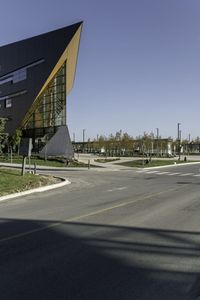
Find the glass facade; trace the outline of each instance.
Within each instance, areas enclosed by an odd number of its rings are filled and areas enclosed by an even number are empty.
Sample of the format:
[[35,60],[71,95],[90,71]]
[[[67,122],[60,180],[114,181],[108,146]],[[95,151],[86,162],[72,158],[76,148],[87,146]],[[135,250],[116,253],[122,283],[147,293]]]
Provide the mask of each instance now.
[[55,76],[50,82],[37,101],[38,103],[35,110],[30,117],[25,125],[25,129],[29,129],[44,128],[61,126],[66,124],[66,68],[64,63]]
[[24,127],[23,130],[26,136],[34,137],[33,143],[37,142],[36,139],[39,138],[46,142],[56,131],[59,126],[66,125],[66,64],[65,62],[50,82],[42,93],[37,100],[37,104],[35,109],[33,113],[31,114]]

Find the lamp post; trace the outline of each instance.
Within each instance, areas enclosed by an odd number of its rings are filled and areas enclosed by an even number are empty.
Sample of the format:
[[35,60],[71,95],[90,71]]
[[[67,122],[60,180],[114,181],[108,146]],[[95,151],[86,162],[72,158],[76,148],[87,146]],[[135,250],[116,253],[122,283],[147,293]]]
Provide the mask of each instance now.
[[189,156],[190,150],[190,141],[191,135],[189,134],[188,140],[188,144],[189,144],[187,148],[187,153]]

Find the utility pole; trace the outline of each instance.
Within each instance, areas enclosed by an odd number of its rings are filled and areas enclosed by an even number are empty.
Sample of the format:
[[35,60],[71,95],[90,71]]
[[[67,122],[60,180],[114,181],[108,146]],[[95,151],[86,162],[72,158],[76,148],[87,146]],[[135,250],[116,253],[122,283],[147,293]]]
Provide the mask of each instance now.
[[181,123],[177,123],[177,133],[178,147],[178,152],[179,158],[178,158],[180,161],[180,154],[181,140],[181,136],[180,138],[181,134],[180,127]]

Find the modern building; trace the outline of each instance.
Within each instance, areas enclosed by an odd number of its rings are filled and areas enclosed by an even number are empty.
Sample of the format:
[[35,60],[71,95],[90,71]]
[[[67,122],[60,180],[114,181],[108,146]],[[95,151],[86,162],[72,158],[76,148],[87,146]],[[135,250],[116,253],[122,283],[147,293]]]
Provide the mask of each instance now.
[[13,135],[17,129],[21,129],[24,137],[28,137],[32,138],[34,152],[45,151],[47,155],[65,155],[72,150],[72,147],[67,126],[66,111],[66,99],[67,95],[73,87],[82,26],[82,22],[63,28],[10,44],[0,47],[0,117],[7,118],[6,129],[9,135]]

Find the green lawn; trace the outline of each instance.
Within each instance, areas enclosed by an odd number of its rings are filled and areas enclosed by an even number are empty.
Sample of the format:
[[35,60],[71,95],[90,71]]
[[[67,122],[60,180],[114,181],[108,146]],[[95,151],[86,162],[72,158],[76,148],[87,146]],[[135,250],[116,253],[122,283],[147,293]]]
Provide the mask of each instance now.
[[[88,167],[88,165],[80,162],[75,161],[71,162],[70,161],[68,165],[66,165],[66,163],[63,159],[63,161],[56,159],[51,159],[45,160],[42,158],[32,156],[30,160],[30,163],[31,165],[36,164],[37,166],[41,166],[60,167]],[[2,156],[0,156],[0,162],[9,163],[11,163],[11,159],[10,156],[6,155]],[[14,155],[13,154],[12,163],[22,163],[22,157]],[[26,161],[27,167],[29,163],[29,159],[27,157]]]
[[[145,167],[143,168],[159,166],[172,165],[174,164],[174,160],[151,160],[151,162],[147,163],[145,163],[145,160],[139,159],[141,160],[126,161],[128,162],[118,163],[118,165],[119,165],[131,167],[139,167],[137,168]],[[176,161],[176,164],[184,163],[184,161]]]
[[13,193],[31,189],[34,188],[58,182],[58,180],[51,176],[43,176],[30,174],[26,174],[23,176],[21,176],[21,171],[17,170],[3,169],[4,168],[0,169],[0,196]]
[[112,162],[120,160],[120,158],[112,159],[103,158],[101,159],[96,159],[95,162],[104,163]]

